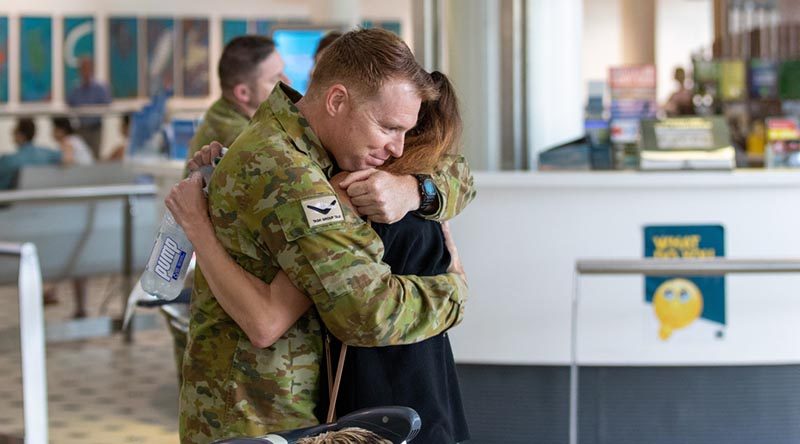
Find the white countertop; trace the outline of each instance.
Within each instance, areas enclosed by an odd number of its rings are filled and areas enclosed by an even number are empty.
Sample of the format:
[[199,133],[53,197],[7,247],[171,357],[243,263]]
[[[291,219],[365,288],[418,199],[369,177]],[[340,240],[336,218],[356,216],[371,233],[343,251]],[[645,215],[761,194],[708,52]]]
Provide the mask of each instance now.
[[625,188],[631,187],[642,188],[692,188],[696,187],[735,188],[747,188],[800,187],[800,170],[785,170],[742,169],[733,171],[683,171],[661,172],[617,171],[555,172],[473,172],[477,188],[500,188],[521,187],[544,188]]

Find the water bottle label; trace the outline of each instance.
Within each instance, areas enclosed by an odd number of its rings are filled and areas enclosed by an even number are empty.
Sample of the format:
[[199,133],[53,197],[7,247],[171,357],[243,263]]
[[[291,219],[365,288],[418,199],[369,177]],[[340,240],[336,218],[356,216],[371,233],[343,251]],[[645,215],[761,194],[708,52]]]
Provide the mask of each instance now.
[[[186,252],[180,249],[177,244],[172,238],[166,237],[164,243],[158,256],[156,264],[154,269],[157,275],[166,281],[176,280],[180,274],[185,258]],[[176,264],[173,271],[171,266],[174,261]]]

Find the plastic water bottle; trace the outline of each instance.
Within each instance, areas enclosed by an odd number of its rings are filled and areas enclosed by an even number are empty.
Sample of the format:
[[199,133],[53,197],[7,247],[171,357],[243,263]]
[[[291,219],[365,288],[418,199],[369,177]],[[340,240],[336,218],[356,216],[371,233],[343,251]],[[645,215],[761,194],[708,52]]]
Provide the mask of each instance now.
[[193,247],[180,226],[174,219],[170,212],[166,210],[149,259],[144,273],[141,279],[142,288],[150,294],[164,300],[172,300],[178,297],[183,287],[187,269],[193,253]]
[[[186,274],[194,249],[181,227],[175,220],[171,213],[167,209],[163,218],[144,272],[141,278],[141,285],[144,291],[163,300],[173,300],[178,297],[183,288]],[[221,156],[214,160],[213,164],[202,167],[200,171],[203,177],[204,191],[207,192],[207,186],[214,168],[221,158]],[[221,155],[224,155],[227,149],[223,148]]]

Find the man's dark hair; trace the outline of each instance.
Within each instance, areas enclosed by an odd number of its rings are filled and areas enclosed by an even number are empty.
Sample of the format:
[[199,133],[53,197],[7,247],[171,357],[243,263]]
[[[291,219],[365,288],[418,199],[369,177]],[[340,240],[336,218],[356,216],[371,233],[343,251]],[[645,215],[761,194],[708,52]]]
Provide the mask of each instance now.
[[19,118],[16,125],[15,130],[16,133],[21,134],[25,138],[26,142],[31,142],[35,135],[36,131],[36,127],[34,122],[32,118]]
[[63,131],[69,135],[75,132],[70,121],[68,117],[53,117],[52,121],[54,128],[59,129]]
[[275,49],[275,43],[271,38],[255,35],[247,35],[233,38],[225,47],[219,61],[218,70],[220,85],[223,90],[231,90],[236,84],[247,83],[259,64],[271,55]]
[[326,48],[337,39],[343,35],[343,33],[338,31],[331,31],[324,36],[320,41],[314,55],[315,59],[319,56],[320,52]]

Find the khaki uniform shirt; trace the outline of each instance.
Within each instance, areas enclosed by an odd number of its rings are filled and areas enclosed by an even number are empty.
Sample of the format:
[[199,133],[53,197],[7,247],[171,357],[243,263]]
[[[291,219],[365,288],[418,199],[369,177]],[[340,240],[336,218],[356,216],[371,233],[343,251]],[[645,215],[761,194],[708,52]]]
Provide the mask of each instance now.
[[[217,237],[240,266],[268,283],[282,268],[296,286],[312,299],[317,309],[308,311],[273,346],[258,350],[216,301],[201,271],[196,273],[192,298],[189,338],[183,369],[180,428],[182,443],[206,443],[223,437],[264,435],[269,432],[315,425],[315,414],[322,349],[321,322],[343,342],[361,347],[414,343],[435,335],[460,322],[467,293],[464,281],[454,274],[425,277],[392,275],[389,266],[381,262],[384,246],[375,232],[349,208],[341,206],[328,180],[334,164],[294,104],[301,96],[284,85],[275,89],[216,168],[209,187],[209,206]],[[469,201],[474,193],[470,187],[466,196],[444,201],[441,210]],[[451,168],[466,168],[456,159],[450,159]]]
[[[217,141],[226,147],[230,146],[236,138],[246,127],[250,119],[240,111],[228,100],[222,97],[215,101],[212,105],[206,112],[203,119],[190,143],[187,157],[187,161],[193,158],[196,152],[213,141]],[[188,176],[188,170],[184,169],[184,177]]]

